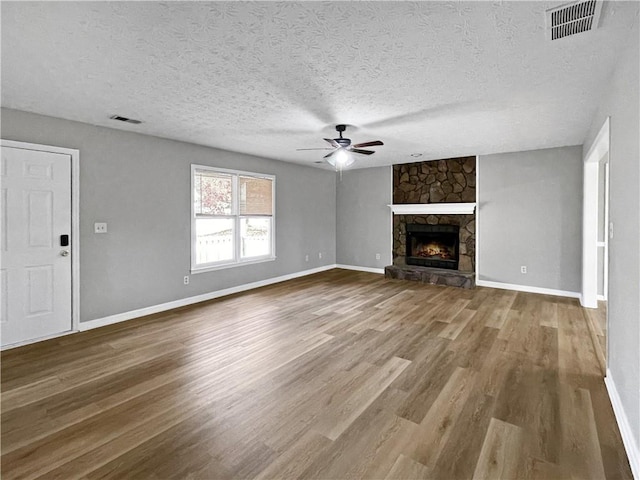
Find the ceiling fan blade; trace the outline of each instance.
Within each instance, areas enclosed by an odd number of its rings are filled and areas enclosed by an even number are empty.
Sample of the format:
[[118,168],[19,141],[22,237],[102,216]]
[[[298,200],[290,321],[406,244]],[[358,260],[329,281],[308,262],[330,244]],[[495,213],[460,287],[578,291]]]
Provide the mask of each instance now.
[[373,146],[378,146],[383,145],[385,144],[381,141],[377,140],[378,141],[373,141],[361,143],[353,145],[354,148],[366,147]]
[[354,148],[349,150],[350,152],[362,154],[366,155],[370,155],[375,153],[375,151],[369,150],[364,150],[360,149]]
[[334,150],[331,148],[299,148],[301,149],[296,149],[296,151],[313,150]]
[[330,157],[336,153],[339,149],[336,149],[334,150],[328,154],[323,157],[325,159]]
[[336,141],[332,139],[324,138],[324,140],[334,147],[337,148],[341,147],[340,146]]

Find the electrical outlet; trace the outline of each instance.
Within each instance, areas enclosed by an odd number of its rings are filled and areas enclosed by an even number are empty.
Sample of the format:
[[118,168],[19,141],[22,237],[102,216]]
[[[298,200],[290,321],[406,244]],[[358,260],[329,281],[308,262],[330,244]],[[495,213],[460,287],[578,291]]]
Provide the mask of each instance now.
[[305,262],[308,262],[309,260],[309,255],[305,255]]
[[190,281],[190,277],[188,276],[184,276],[184,280],[183,278],[184,285],[188,285]]
[[376,260],[380,260],[381,259],[381,255],[378,253],[377,252],[375,256]]
[[322,259],[322,252],[319,252],[318,254],[318,258],[321,259]]
[[523,274],[527,274],[527,266],[521,266],[521,273]]
[[94,233],[107,233],[107,223],[101,223],[98,222],[94,223]]

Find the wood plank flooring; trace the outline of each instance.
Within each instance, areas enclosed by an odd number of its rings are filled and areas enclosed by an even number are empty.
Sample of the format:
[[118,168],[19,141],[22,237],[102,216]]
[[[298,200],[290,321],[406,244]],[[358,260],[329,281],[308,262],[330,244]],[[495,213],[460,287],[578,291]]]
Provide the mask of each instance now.
[[148,317],[2,352],[2,478],[33,478],[226,479],[351,478],[402,479],[592,478],[631,479],[631,473],[607,395],[585,315],[576,300],[484,288],[465,290],[384,279],[381,275],[335,270]]
[[587,320],[595,350],[596,354],[600,362],[603,373],[606,373],[606,342],[607,302],[603,301],[598,301],[598,309],[584,309],[585,317]]

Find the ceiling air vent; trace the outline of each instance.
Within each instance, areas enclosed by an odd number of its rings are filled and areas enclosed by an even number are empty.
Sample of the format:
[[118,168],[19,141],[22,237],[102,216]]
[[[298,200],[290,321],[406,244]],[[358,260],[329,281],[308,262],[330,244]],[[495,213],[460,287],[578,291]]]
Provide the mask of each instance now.
[[135,124],[140,124],[143,123],[139,120],[132,119],[118,115],[113,115],[109,118],[111,119],[128,123]]
[[602,0],[588,0],[569,3],[546,11],[547,27],[547,35],[550,40],[556,40],[565,37],[597,28],[602,6]]

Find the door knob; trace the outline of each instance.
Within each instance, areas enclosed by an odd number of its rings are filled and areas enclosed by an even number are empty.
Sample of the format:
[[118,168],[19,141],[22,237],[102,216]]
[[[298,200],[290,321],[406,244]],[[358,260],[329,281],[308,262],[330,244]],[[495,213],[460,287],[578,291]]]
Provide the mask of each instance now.
[[70,252],[67,250],[62,250],[60,253],[61,256],[65,257],[69,256]]

